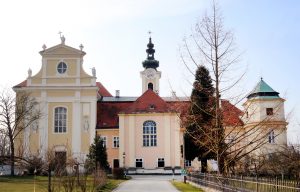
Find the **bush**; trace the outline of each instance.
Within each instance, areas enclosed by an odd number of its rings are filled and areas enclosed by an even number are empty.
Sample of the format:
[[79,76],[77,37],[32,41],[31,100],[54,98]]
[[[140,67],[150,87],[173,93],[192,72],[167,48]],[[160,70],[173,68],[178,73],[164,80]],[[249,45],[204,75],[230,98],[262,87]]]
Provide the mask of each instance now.
[[125,174],[124,176],[124,170],[125,172],[124,168],[113,168],[112,170],[112,174],[114,179],[124,179]]
[[27,161],[24,166],[24,168],[27,170],[27,174],[32,175],[33,175],[35,170],[37,171],[36,174],[39,175],[41,174],[43,167],[44,163],[42,159],[42,158],[35,156],[31,156],[26,159]]

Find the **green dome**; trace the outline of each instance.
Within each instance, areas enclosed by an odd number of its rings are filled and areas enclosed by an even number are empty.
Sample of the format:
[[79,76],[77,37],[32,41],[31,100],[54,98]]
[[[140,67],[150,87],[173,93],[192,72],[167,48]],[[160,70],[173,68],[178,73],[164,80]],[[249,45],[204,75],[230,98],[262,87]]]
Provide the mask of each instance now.
[[279,98],[279,93],[274,90],[261,78],[260,82],[258,82],[258,83],[253,90],[247,97],[248,99],[256,97],[269,98]]

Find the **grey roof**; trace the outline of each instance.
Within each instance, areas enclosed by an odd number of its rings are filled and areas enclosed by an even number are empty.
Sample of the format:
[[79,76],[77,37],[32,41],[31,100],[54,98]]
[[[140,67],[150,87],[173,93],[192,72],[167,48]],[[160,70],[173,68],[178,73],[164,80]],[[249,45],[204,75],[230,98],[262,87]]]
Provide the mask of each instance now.
[[183,101],[190,101],[190,98],[188,97],[179,97],[175,96],[177,97],[163,97],[161,98],[167,102]]
[[102,97],[102,101],[107,102],[130,102],[137,101],[135,100],[139,97]]
[[[127,96],[129,97],[123,96],[121,97],[103,97],[98,100],[100,100],[104,102],[132,102],[136,101],[138,97],[133,97]],[[163,100],[167,102],[184,101],[188,101],[191,99],[188,97],[162,97]]]

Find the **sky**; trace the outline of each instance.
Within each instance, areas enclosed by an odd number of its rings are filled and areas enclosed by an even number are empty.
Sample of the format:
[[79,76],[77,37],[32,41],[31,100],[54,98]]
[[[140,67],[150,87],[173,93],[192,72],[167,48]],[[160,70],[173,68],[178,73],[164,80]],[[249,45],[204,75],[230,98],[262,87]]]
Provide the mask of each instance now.
[[[159,69],[162,73],[160,84],[160,95],[169,96],[172,90],[176,90],[177,95],[182,96],[190,95],[193,78],[181,62],[179,48],[183,45],[182,40],[190,35],[195,25],[205,13],[210,11],[212,0],[84,0],[11,0],[0,2],[0,16],[1,20],[0,41],[1,60],[0,83],[1,87],[11,87],[26,79],[28,70],[30,67],[35,75],[41,67],[41,57],[39,53],[44,43],[48,48],[60,44],[59,31],[65,36],[67,45],[77,48],[83,43],[86,54],[83,66],[86,71],[91,74],[91,68],[95,67],[97,71],[97,78],[114,96],[115,90],[120,90],[121,96],[141,96],[142,86],[139,72],[143,70],[142,61],[147,58],[145,51],[149,36],[148,31],[152,32],[151,36],[156,50],[155,57],[160,63]],[[285,105],[285,112],[289,122],[288,129],[288,138],[290,142],[300,142],[300,101],[299,97],[300,69],[299,61],[300,51],[300,1],[290,0],[283,1],[277,0],[223,0],[218,2],[223,15],[225,28],[233,31],[238,51],[243,54],[238,64],[246,67],[247,73],[243,80],[237,88],[246,93],[252,90],[261,77],[286,100]]]

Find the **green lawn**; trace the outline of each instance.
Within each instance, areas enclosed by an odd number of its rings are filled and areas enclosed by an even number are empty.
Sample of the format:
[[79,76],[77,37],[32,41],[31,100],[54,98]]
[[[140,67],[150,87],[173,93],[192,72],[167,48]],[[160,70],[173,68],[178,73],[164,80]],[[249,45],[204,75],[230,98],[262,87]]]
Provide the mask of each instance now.
[[[6,176],[0,176],[0,191],[3,192],[33,192],[34,190],[34,181],[33,176],[18,176],[14,177]],[[46,177],[41,176],[37,176],[35,180],[35,188],[36,192],[47,192],[48,186],[47,181],[48,183],[48,178]],[[103,192],[109,192],[111,191],[118,186],[121,182],[126,181],[124,180],[120,180],[108,179],[106,185],[102,187],[100,191]],[[64,190],[62,185],[61,185],[56,184],[54,192],[63,192]],[[92,188],[93,180],[89,178],[87,182],[88,184],[88,188],[90,189]],[[77,188],[72,191],[76,192],[80,192],[81,191],[78,186]],[[54,178],[52,182],[53,182],[57,182]],[[87,192],[91,191],[92,190],[87,190]]]
[[[33,176],[20,177],[18,176],[13,177],[5,176],[1,176],[0,179],[0,191],[3,192],[21,192],[19,191],[26,192],[33,192],[34,190],[34,181]],[[47,192],[47,177],[36,177],[35,187],[36,191],[37,192],[43,192],[43,191]]]
[[195,187],[187,183],[177,181],[173,181],[171,182],[179,191],[184,192],[205,192],[202,189],[198,188]]

